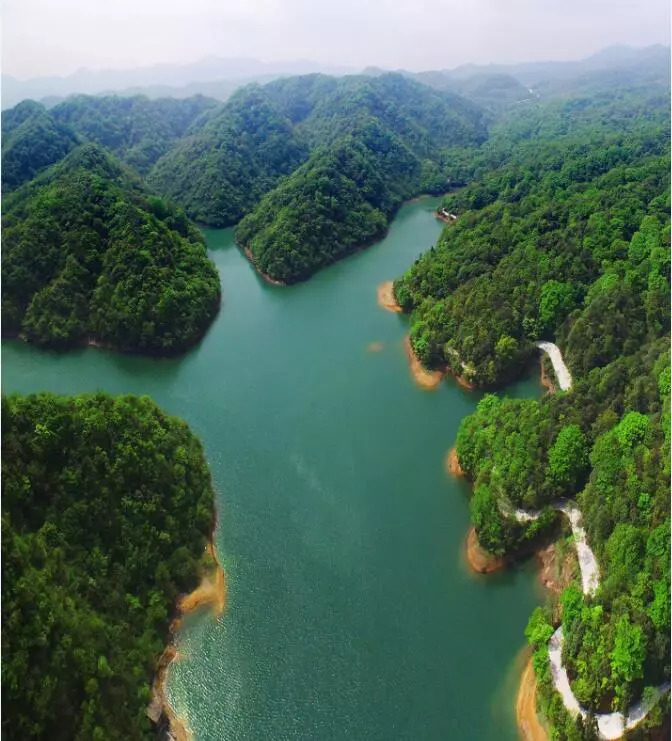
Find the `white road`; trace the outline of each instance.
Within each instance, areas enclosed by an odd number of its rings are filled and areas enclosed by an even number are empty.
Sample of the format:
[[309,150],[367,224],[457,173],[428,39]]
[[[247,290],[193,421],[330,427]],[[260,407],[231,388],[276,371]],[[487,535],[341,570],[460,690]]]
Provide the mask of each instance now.
[[566,391],[570,389],[572,385],[572,376],[564,361],[560,350],[554,343],[542,341],[537,341],[536,346],[548,355],[552,363],[557,380],[561,390]]

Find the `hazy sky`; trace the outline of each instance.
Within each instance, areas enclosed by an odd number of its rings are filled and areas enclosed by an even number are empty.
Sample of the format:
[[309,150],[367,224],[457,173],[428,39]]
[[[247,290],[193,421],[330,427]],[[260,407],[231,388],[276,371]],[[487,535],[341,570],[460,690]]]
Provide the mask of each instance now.
[[4,0],[2,10],[2,72],[20,77],[69,74],[79,68],[123,68],[165,62],[189,62],[210,54],[221,56],[249,56],[268,61],[306,58],[317,61],[359,67],[371,64],[388,68],[429,69],[452,67],[465,62],[508,62],[547,59],[577,59],[610,44],[625,43],[637,46],[670,42],[669,0],[135,0]]

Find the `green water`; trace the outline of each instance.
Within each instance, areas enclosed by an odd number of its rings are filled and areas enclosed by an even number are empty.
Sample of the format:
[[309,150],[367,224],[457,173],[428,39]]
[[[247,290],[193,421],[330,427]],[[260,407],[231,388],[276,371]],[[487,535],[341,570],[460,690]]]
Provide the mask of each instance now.
[[[150,359],[126,356],[92,348],[57,356],[14,341],[3,342],[2,369],[4,392],[50,390],[67,393],[97,390],[149,394],[168,411],[184,417],[203,440],[218,494],[219,518],[216,545],[229,577],[229,607],[222,619],[199,613],[188,620],[178,640],[184,657],[170,672],[169,695],[177,711],[187,717],[197,739],[399,739],[516,740],[511,673],[528,615],[538,600],[532,568],[479,579],[468,572],[461,555],[468,524],[467,487],[444,473],[444,456],[454,440],[460,419],[472,410],[479,397],[447,381],[434,393],[417,389],[410,378],[402,343],[408,320],[377,307],[376,286],[402,272],[437,239],[442,225],[431,216],[437,199],[425,199],[403,207],[383,242],[326,270],[304,284],[285,289],[263,284],[233,245],[231,230],[207,232],[209,247],[223,279],[223,309],[203,342],[182,359]],[[540,393],[535,370],[507,391],[528,397]],[[369,352],[371,342],[383,342],[382,352]]]

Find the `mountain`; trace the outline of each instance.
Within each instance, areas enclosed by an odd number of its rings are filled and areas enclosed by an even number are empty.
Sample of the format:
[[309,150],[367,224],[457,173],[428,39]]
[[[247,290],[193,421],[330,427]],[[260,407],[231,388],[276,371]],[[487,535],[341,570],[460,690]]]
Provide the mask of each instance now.
[[[475,145],[485,138],[481,110],[452,94],[441,94],[399,75],[389,74],[377,78],[357,77],[340,79],[335,85],[316,79],[302,81],[309,91],[317,88],[322,94],[297,98],[294,94],[299,81],[281,81],[268,85],[269,93],[286,111],[288,99],[298,129],[314,147],[308,162],[264,197],[255,209],[241,221],[236,230],[236,238],[258,269],[273,280],[290,283],[307,278],[318,269],[381,237],[391,217],[403,200],[423,192],[444,192],[450,186],[443,170],[445,152],[451,147]],[[292,93],[283,103],[281,94],[289,87]]]
[[54,120],[43,106],[33,101],[25,101],[2,115],[2,193],[7,193],[34,177],[39,171],[60,160],[77,145],[78,140],[73,131]]
[[150,168],[175,142],[186,134],[190,128],[203,114],[217,107],[217,101],[199,96],[178,100],[167,98],[150,100],[143,96],[124,97],[116,96],[105,96],[99,97],[81,95],[71,97],[51,109],[49,113],[57,125],[66,126],[79,134],[81,138],[104,146],[140,173],[145,174]]
[[[481,152],[472,160],[468,186],[446,197],[445,207],[459,216],[456,224],[445,230],[436,249],[420,258],[394,286],[400,306],[414,313],[410,339],[416,353],[426,365],[448,366],[478,388],[496,385],[508,379],[534,351],[535,339],[553,339],[569,314],[590,303],[590,287],[611,264],[613,275],[627,274],[627,246],[647,213],[662,219],[668,209],[662,200],[669,191],[669,97],[619,93],[611,96],[556,102],[523,111],[501,123]],[[591,321],[595,334],[580,332],[583,321],[577,320],[566,340],[567,355],[574,366],[585,371],[608,362],[646,337],[649,323],[652,333],[660,320],[658,281],[652,277],[651,294],[643,300],[647,284],[620,280],[606,303],[598,302],[603,317]],[[645,321],[642,300],[650,306],[651,316]]]
[[2,114],[2,192],[8,192],[30,179],[41,170],[63,158],[77,144],[86,141],[94,142],[107,148],[142,174],[146,173],[154,162],[188,131],[195,121],[218,105],[216,101],[198,96],[181,100],[166,99],[150,100],[142,96],[124,98],[116,96],[95,97],[82,95],[71,97],[48,110],[44,106],[33,101],[25,101]]
[[259,87],[251,86],[236,93],[229,102],[215,112],[200,129],[180,142],[155,164],[148,177],[148,184],[156,191],[173,199],[185,208],[188,215],[200,223],[216,226],[226,226],[236,222],[255,205],[261,196],[275,185],[281,177],[289,174],[306,159],[308,152],[306,144],[296,132],[288,119],[281,114]]
[[[2,75],[2,109],[10,108],[27,98],[38,100],[48,96],[63,97],[78,93],[93,94],[116,92],[135,88],[139,92],[146,92],[140,88],[155,86],[183,87],[194,83],[206,85],[214,82],[235,81],[238,86],[254,80],[267,80],[274,77],[322,72],[337,75],[353,72],[351,68],[322,64],[306,60],[293,60],[282,62],[268,62],[247,58],[224,58],[209,56],[195,62],[186,64],[162,64],[126,70],[107,70],[95,71],[83,69],[64,77],[40,77],[22,80],[6,75]],[[189,94],[210,94],[207,90],[195,88]]]
[[[418,72],[398,71],[399,73],[439,90],[454,92],[498,115],[512,106],[533,100],[582,95],[600,94],[610,90],[638,87],[670,88],[670,48],[661,44],[642,48],[615,45],[581,60],[478,65],[468,64],[451,69]],[[363,73],[370,76],[380,76],[386,71],[376,67],[368,67]]]
[[3,239],[2,330],[4,335],[22,334],[28,340],[61,348],[93,341],[132,351],[151,353],[181,352],[203,335],[218,310],[220,295],[219,279],[212,263],[208,260],[202,238],[183,215],[147,193],[139,180],[97,145],[87,143],[73,150],[61,161],[3,199],[2,235]]

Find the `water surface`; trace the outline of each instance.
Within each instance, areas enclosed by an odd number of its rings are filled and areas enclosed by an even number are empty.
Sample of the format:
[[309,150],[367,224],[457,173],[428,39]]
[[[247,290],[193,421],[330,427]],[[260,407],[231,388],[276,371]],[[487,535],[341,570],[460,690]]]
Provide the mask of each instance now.
[[[222,311],[202,343],[181,359],[138,358],[93,348],[57,355],[14,341],[3,342],[2,369],[4,391],[147,393],[168,411],[186,419],[204,443],[218,495],[219,517],[216,546],[229,578],[229,609],[218,621],[206,613],[190,617],[178,639],[182,659],[170,672],[169,695],[177,711],[186,716],[198,740],[339,739],[516,740],[510,675],[529,614],[538,600],[532,568],[482,579],[469,574],[461,556],[469,518],[465,483],[447,478],[443,463],[462,417],[472,411],[479,397],[449,381],[430,394],[413,386],[402,345],[408,319],[378,308],[375,289],[382,281],[396,277],[436,241],[442,225],[431,216],[439,201],[425,198],[402,207],[384,241],[291,288],[271,287],[258,278],[233,244],[231,230],[207,231],[208,246],[222,276]],[[511,388],[506,393],[527,397],[540,393],[535,370]],[[379,353],[368,350],[373,342],[383,344]]]

